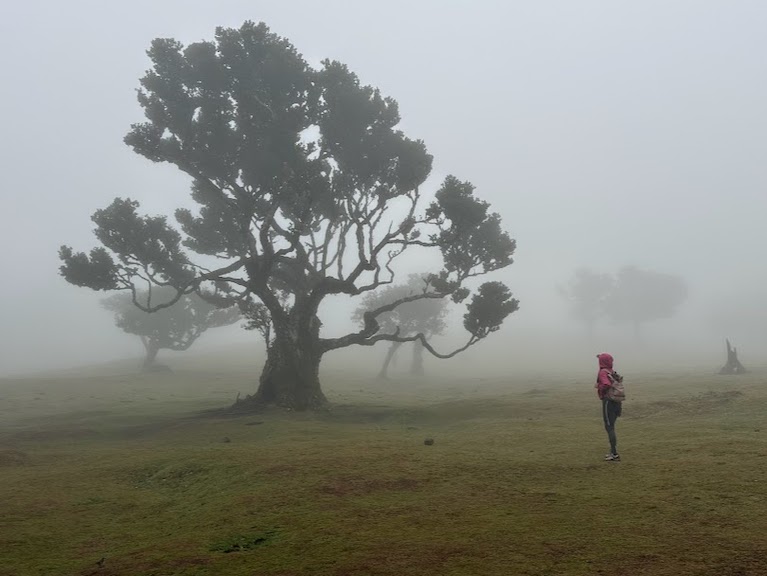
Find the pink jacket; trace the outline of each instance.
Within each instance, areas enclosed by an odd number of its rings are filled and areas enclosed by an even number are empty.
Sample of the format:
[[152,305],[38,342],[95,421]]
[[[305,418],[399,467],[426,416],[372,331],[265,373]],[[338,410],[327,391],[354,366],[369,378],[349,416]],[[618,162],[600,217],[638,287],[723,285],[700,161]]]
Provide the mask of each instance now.
[[601,399],[605,398],[605,396],[612,383],[609,376],[613,371],[613,367],[614,359],[609,353],[603,353],[596,356],[599,360],[599,370],[595,386],[599,397]]

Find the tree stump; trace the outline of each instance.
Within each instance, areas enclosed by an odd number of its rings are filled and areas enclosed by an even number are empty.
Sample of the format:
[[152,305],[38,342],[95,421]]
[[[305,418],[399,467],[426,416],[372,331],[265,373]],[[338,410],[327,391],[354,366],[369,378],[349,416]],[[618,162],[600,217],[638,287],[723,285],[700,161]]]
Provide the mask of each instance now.
[[732,347],[729,339],[726,339],[727,353],[727,363],[720,369],[720,374],[727,375],[737,375],[746,373],[747,371],[743,365],[742,365],[737,356],[737,348]]

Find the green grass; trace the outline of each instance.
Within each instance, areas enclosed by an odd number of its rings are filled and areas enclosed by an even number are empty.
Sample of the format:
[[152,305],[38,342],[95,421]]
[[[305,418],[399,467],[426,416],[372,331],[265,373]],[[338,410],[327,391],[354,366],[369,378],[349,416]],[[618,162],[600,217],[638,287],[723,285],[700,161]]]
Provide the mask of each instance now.
[[728,378],[702,374],[649,375],[627,378],[628,400],[617,428],[623,462],[602,463],[607,445],[590,376],[580,381],[532,379],[382,383],[349,374],[325,374],[326,392],[335,405],[328,412],[299,414],[273,411],[227,419],[200,412],[231,403],[238,389],[249,392],[248,373],[205,373],[197,370],[172,376],[85,376],[0,381],[0,575],[441,575],[646,575],[767,575],[767,440],[767,373]]

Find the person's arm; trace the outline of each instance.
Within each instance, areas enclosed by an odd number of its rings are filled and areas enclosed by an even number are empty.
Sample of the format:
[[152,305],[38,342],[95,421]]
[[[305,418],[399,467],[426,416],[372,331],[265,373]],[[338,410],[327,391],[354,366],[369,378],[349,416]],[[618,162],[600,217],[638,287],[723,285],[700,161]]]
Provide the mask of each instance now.
[[605,394],[612,384],[608,374],[608,370],[604,369],[599,371],[597,385],[599,398],[604,398]]

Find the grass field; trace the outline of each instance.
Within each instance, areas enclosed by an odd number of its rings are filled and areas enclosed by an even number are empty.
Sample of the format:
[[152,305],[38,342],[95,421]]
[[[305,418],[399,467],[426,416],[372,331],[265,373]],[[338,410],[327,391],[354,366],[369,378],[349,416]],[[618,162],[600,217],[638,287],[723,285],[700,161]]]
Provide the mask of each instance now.
[[108,371],[0,381],[0,575],[515,575],[697,575],[730,576],[767,574],[767,372],[727,378],[704,373],[630,375],[626,380],[629,397],[617,427],[622,463],[602,462],[607,446],[590,373],[579,378],[526,378],[381,382],[355,374],[326,373],[323,380],[333,408],[321,413],[268,412],[236,417],[213,416],[204,411],[230,404],[238,391],[252,391],[253,374],[233,368],[207,372],[197,369],[166,375],[114,375]]

